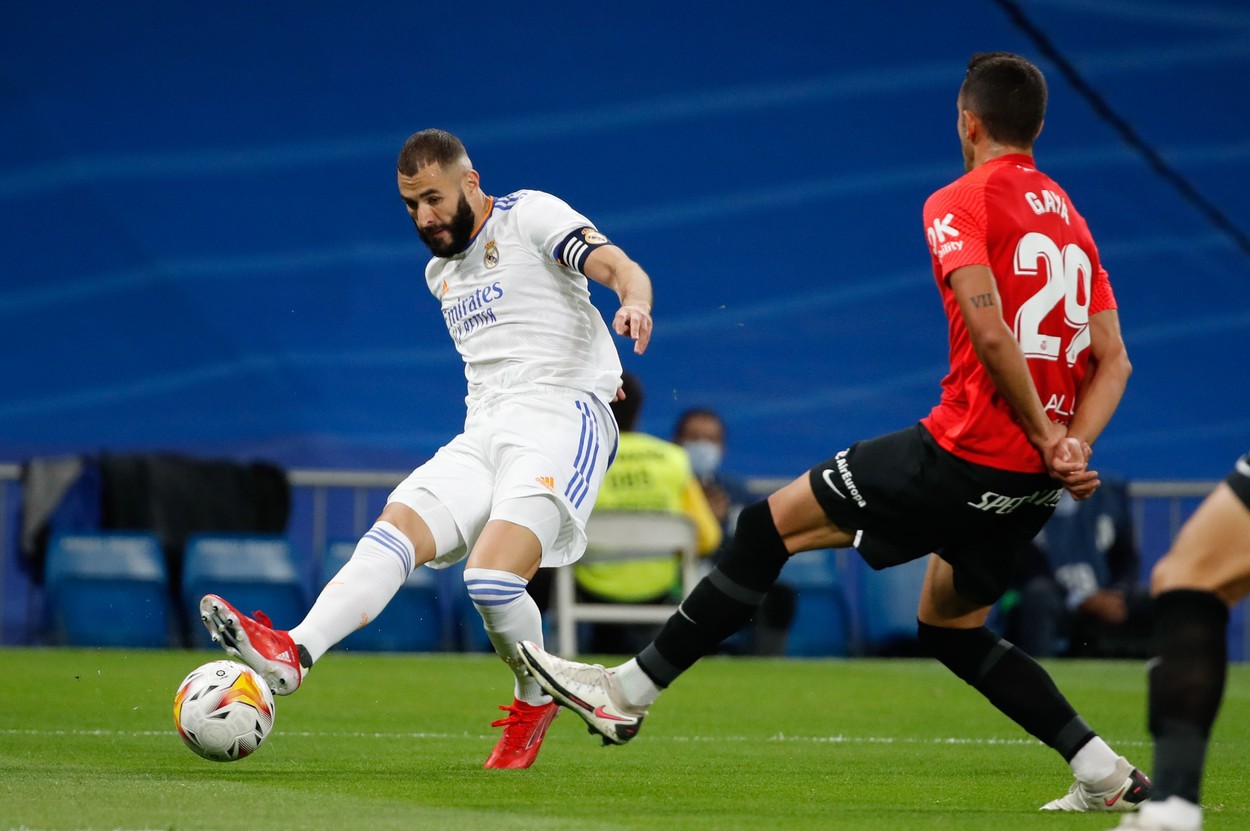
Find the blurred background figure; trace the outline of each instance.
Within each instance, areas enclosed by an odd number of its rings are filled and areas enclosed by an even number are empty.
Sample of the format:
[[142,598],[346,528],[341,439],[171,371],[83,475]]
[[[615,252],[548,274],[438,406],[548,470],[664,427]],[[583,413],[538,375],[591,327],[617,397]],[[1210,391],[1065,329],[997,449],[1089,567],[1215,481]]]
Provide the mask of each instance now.
[[[716,411],[708,408],[691,408],[680,414],[674,428],[674,441],[685,449],[690,459],[691,467],[722,530],[722,544],[710,559],[715,562],[726,544],[732,539],[738,516],[744,506],[755,500],[743,477],[723,471],[721,466],[726,452],[726,429],[723,421]],[[728,651],[764,655],[785,655],[787,635],[795,614],[795,590],[783,582],[778,582],[768,593],[752,625],[731,637],[721,647]]]
[[1145,831],[1201,831],[1203,824],[1201,797],[1210,735],[1224,699],[1228,670],[1228,635],[1230,606],[1244,599],[1250,591],[1250,453],[1239,458],[1224,482],[1218,484],[1186,522],[1167,553],[1152,569],[1151,586],[1155,615],[1148,668],[1148,726],[1153,738],[1155,790],[1139,816],[1123,820],[1118,828]]
[[1126,481],[1104,477],[1103,484],[1089,499],[1077,502],[1065,491],[1052,517],[1020,558],[1013,588],[1002,601],[1005,636],[1032,656],[1145,657],[1150,633],[1150,605],[1148,588],[1140,581],[1140,556],[1134,533]]
[[[610,404],[620,430],[620,444],[595,501],[594,513],[609,511],[682,513],[689,517],[695,525],[699,552],[706,556],[715,551],[722,541],[722,528],[692,470],[690,458],[680,446],[636,429],[644,397],[641,381],[629,372],[623,372],[622,385],[625,397]],[[580,597],[603,602],[632,603],[676,603],[680,598],[680,569],[676,556],[650,560],[580,563],[574,567]],[[659,625],[594,623],[584,643],[589,652],[616,654],[634,653],[652,639]]]
[[721,467],[725,453],[725,425],[716,411],[705,408],[692,408],[681,413],[675,425],[673,441],[683,447],[689,457],[691,468],[726,538],[731,534],[740,510],[753,499],[743,478],[723,471]]

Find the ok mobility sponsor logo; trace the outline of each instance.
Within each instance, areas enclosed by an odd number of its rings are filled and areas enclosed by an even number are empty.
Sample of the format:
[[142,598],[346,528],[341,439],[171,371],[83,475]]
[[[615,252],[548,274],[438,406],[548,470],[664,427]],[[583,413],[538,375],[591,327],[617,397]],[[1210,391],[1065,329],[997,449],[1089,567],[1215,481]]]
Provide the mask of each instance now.
[[[867,502],[862,496],[849,469],[846,459],[847,451],[842,449],[835,457],[835,464],[836,472],[842,483],[850,494],[850,499],[854,500],[859,507],[863,508],[867,507]],[[847,495],[835,484],[834,476],[835,470],[826,468],[821,474],[826,484],[843,499],[848,499]]]
[[926,229],[926,236],[933,254],[940,259],[952,251],[960,251],[963,247],[963,241],[955,238],[960,237],[960,232],[953,226],[954,216],[952,212],[941,218],[935,218],[931,226]]

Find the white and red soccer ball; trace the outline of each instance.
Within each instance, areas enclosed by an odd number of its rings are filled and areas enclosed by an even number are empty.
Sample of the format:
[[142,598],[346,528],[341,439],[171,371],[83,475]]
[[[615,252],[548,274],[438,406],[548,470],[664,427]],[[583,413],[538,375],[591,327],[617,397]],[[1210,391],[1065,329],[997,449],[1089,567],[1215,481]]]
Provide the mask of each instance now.
[[235,761],[251,754],[258,748],[272,729],[275,710],[274,699],[266,682],[255,672],[243,664],[227,660],[219,660],[202,665],[191,672],[181,683],[175,696],[173,709],[174,721],[182,741],[193,751],[204,758],[219,762]]

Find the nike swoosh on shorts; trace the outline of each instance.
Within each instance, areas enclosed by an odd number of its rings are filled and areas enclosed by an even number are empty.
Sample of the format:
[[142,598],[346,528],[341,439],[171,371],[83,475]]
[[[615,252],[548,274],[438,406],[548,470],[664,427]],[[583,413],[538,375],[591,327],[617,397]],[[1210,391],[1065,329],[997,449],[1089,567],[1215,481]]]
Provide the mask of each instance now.
[[828,486],[843,499],[847,498],[842,492],[834,483],[832,475],[833,471],[830,469],[825,469],[822,473],[822,477]]

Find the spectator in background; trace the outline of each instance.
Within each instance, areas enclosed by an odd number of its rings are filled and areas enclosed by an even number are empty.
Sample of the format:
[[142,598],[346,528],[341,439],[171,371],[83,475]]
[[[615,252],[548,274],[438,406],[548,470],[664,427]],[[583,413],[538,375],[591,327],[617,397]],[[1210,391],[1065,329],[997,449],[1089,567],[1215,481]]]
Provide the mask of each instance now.
[[[713,512],[721,526],[724,541],[711,558],[715,563],[733,535],[739,512],[755,499],[742,478],[720,470],[726,447],[726,428],[719,414],[710,408],[691,408],[680,414],[674,428],[674,441],[686,449],[694,473]],[[780,581],[769,590],[751,626],[744,630],[741,638],[733,637],[724,644],[728,650],[742,649],[745,641],[745,651],[758,655],[783,655],[786,651],[787,634],[794,617],[796,600],[794,590]]]
[[705,408],[691,408],[680,414],[675,425],[673,441],[682,446],[689,456],[692,471],[698,480],[710,507],[727,536],[731,533],[741,509],[754,500],[742,478],[722,471],[721,466],[725,452],[725,425],[716,411]]
[[1140,582],[1140,558],[1134,535],[1126,482],[1104,478],[1102,486],[1086,500],[1077,502],[1065,491],[1053,515],[1020,559],[1014,589],[1004,599],[1006,637],[1037,658],[1064,654],[1087,657],[1146,657],[1150,628],[1150,602],[1148,588]]
[[[621,378],[624,395],[610,404],[621,433],[618,451],[605,476],[592,512],[610,511],[684,513],[695,523],[699,553],[708,555],[721,543],[722,529],[692,471],[689,457],[679,446],[635,429],[645,396],[640,381],[626,371]],[[680,568],[676,557],[620,562],[580,563],[574,567],[577,585],[582,597],[604,602],[633,603],[676,603],[680,598]],[[660,627],[646,624],[621,624],[593,623],[587,651],[614,654],[634,653],[649,641]]]

